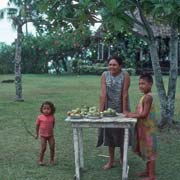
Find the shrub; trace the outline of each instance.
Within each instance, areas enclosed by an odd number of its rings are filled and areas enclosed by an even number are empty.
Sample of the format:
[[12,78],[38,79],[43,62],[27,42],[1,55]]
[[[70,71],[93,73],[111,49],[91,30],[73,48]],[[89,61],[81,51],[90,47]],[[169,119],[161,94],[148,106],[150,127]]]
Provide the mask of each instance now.
[[130,74],[128,75],[135,75],[136,74],[136,70],[133,68],[122,68]]
[[14,57],[14,47],[12,46],[7,45],[3,44],[0,44],[0,74],[10,74],[14,72],[14,61],[13,63]]
[[79,74],[87,74],[96,75],[100,75],[109,68],[105,67],[97,66],[96,64],[94,65],[90,65],[92,66],[86,65],[84,65],[80,66],[79,70]]

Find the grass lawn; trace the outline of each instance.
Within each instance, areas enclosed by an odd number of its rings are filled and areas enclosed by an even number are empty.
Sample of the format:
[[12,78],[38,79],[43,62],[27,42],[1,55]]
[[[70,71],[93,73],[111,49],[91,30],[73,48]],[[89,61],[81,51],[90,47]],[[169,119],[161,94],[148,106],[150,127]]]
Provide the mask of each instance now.
[[[72,129],[69,123],[64,121],[67,111],[82,105],[94,106],[98,106],[100,87],[100,76],[61,76],[39,75],[23,75],[23,92],[24,102],[14,102],[15,92],[15,88],[13,83],[1,83],[0,86],[0,168],[0,180],[73,180],[74,172],[74,157],[73,150]],[[39,155],[40,142],[28,134],[25,128],[24,122],[31,132],[35,133],[35,122],[36,118],[39,114],[39,107],[44,100],[49,100],[55,103],[56,109],[56,124],[55,129],[56,149],[55,158],[56,164],[53,166],[48,165],[49,159],[49,150],[48,148],[45,157],[46,166],[40,167],[37,165],[38,153]],[[86,171],[81,180],[120,180],[122,167],[118,163],[119,156],[118,149],[116,151],[116,167],[108,171],[102,170],[102,166],[107,162],[107,158],[99,156],[99,154],[107,155],[107,147],[96,148],[97,134],[97,129],[84,129],[84,154]],[[158,134],[158,153],[156,170],[158,180],[180,180],[180,175],[179,165],[180,159],[180,133],[174,130],[166,130]],[[130,167],[129,176],[129,180],[134,180],[138,179],[134,174],[145,169],[145,164],[142,160],[131,152],[131,149],[129,149],[128,159]],[[138,77],[131,77],[130,97],[131,105],[133,111],[141,95],[138,89]],[[180,78],[178,78],[176,99],[175,106],[176,106],[175,115],[176,120],[179,121],[180,113]],[[155,86],[153,89],[158,112],[159,106],[159,101]],[[0,75],[0,81],[7,79],[13,79],[13,75]],[[167,83],[167,77],[165,79]]]

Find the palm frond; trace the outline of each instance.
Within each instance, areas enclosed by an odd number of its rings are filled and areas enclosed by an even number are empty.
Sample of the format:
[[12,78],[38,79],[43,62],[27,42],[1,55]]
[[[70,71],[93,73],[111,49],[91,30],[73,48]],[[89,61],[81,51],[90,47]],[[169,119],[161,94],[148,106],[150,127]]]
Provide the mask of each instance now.
[[4,11],[1,10],[0,13],[0,19],[3,19],[4,17]]
[[12,16],[17,15],[18,11],[18,9],[16,8],[7,8],[7,14],[8,16]]
[[12,29],[16,30],[17,24],[15,21],[12,21],[11,25]]
[[23,1],[21,0],[9,0],[8,4],[11,5],[12,4],[18,6],[18,7],[22,5],[23,3]]

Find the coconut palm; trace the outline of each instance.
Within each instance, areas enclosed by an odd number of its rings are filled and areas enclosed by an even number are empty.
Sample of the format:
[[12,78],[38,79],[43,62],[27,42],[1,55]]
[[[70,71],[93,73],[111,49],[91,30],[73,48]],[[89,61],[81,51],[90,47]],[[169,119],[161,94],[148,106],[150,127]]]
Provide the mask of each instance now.
[[22,43],[22,39],[23,33],[22,29],[23,25],[25,25],[29,22],[33,22],[37,21],[38,17],[38,14],[36,10],[34,1],[32,0],[9,0],[8,5],[8,7],[0,10],[0,18],[7,18],[12,22],[12,26],[16,29],[17,35],[17,37],[15,41],[15,47],[16,45],[14,63],[15,63],[14,67],[15,77],[15,81],[16,95],[15,100],[18,101],[23,101],[22,92],[22,83],[21,64],[21,59]]

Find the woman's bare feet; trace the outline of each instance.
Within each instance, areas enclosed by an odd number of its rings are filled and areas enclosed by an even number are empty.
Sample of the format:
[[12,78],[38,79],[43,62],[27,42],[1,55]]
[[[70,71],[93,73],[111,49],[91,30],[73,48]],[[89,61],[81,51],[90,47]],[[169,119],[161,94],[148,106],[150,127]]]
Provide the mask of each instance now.
[[55,164],[54,160],[51,160],[50,163],[50,165],[54,165]]
[[102,167],[104,168],[102,169],[107,170],[114,167],[114,163],[109,162]]

